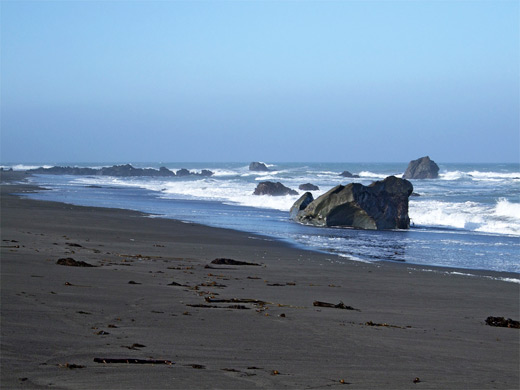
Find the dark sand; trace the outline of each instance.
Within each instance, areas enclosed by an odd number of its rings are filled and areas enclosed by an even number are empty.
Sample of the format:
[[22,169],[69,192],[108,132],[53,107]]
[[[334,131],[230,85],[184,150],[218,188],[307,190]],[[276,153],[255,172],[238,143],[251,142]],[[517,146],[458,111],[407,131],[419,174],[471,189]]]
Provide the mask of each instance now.
[[[270,388],[321,389],[326,388],[449,389],[519,389],[519,330],[484,325],[488,315],[519,319],[519,284],[485,278],[448,274],[444,270],[400,264],[368,264],[346,261],[331,255],[296,249],[279,242],[239,232],[144,216],[132,211],[83,207],[22,199],[7,193],[32,190],[24,185],[2,185],[1,206],[1,385],[2,389],[29,388],[96,389],[225,389]],[[154,359],[171,360],[173,365],[96,363],[94,358]],[[205,265],[221,257],[262,264],[258,266]],[[56,265],[56,260],[68,257],[98,266],[93,268]],[[312,306],[315,300],[351,306],[359,311]],[[208,302],[204,299],[252,299],[266,302]],[[519,275],[493,274],[502,277],[515,277]],[[183,286],[168,285],[175,281]],[[237,305],[248,309],[230,308]]]

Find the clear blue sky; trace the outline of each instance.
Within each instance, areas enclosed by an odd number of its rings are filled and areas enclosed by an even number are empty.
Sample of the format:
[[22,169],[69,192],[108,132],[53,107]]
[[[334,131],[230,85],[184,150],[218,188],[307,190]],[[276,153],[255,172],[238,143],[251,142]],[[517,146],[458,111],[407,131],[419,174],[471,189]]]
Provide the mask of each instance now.
[[5,1],[1,2],[1,162],[255,161],[404,162],[426,155],[439,162],[520,162],[519,99],[519,1],[159,1]]

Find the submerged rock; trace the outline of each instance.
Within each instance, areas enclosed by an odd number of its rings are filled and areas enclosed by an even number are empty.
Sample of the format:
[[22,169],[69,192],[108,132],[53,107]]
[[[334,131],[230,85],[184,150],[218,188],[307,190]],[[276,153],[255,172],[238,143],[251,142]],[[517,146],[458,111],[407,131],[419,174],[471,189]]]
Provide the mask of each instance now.
[[294,195],[298,195],[298,192],[289,188],[285,186],[279,182],[274,182],[266,181],[258,184],[253,194],[256,195],[269,195],[273,196]]
[[409,181],[390,176],[382,181],[377,181],[368,186],[357,183],[352,183],[346,186],[338,185],[311,202],[305,208],[303,204],[310,199],[304,195],[291,207],[291,217],[298,222],[320,226],[340,226],[374,230],[393,229],[407,229],[410,225],[410,220],[408,214],[408,199],[413,191],[413,186]]
[[439,167],[436,163],[427,156],[410,162],[403,176],[403,179],[429,179],[438,178]]
[[265,172],[269,171],[268,167],[263,163],[259,162],[251,162],[249,166],[249,170],[252,171],[256,171]]

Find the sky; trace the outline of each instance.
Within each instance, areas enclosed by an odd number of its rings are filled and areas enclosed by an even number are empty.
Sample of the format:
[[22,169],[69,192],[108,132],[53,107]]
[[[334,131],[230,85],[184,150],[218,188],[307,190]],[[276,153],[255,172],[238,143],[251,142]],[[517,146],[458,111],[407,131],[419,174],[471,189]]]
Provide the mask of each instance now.
[[56,162],[405,162],[427,155],[438,162],[520,162],[520,108],[519,57],[520,14],[518,1],[163,1],[0,1],[1,96],[0,157],[1,163]]

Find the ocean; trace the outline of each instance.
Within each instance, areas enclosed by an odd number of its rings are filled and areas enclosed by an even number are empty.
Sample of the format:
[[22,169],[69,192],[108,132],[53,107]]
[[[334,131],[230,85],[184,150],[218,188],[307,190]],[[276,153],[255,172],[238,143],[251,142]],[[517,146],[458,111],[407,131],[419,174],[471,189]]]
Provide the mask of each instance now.
[[[289,209],[304,191],[298,190],[299,184],[310,183],[319,186],[319,190],[312,192],[315,198],[336,185],[357,182],[367,185],[391,175],[401,177],[409,163],[268,163],[269,172],[252,172],[248,163],[131,163],[135,168],[157,168],[164,166],[174,171],[185,168],[191,171],[211,170],[215,174],[210,177],[191,176],[181,177],[123,177],[56,175],[41,174],[32,176],[28,181],[49,190],[27,195],[31,198],[64,202],[79,205],[123,208],[149,213],[154,217],[162,217],[255,233],[303,247],[336,254],[341,258],[365,262],[387,261],[432,266],[520,273],[520,168],[518,164],[439,164],[439,179],[411,180],[417,195],[409,198],[409,213],[412,227],[407,230],[371,231],[342,228],[323,228],[301,225],[289,219]],[[298,191],[300,195],[275,197],[253,195],[254,190],[260,181],[276,181]],[[44,166],[73,166],[98,168],[115,165],[111,163],[97,164],[61,164],[3,165],[4,169],[22,170]],[[353,179],[341,177],[340,173],[347,170],[361,177]]]

